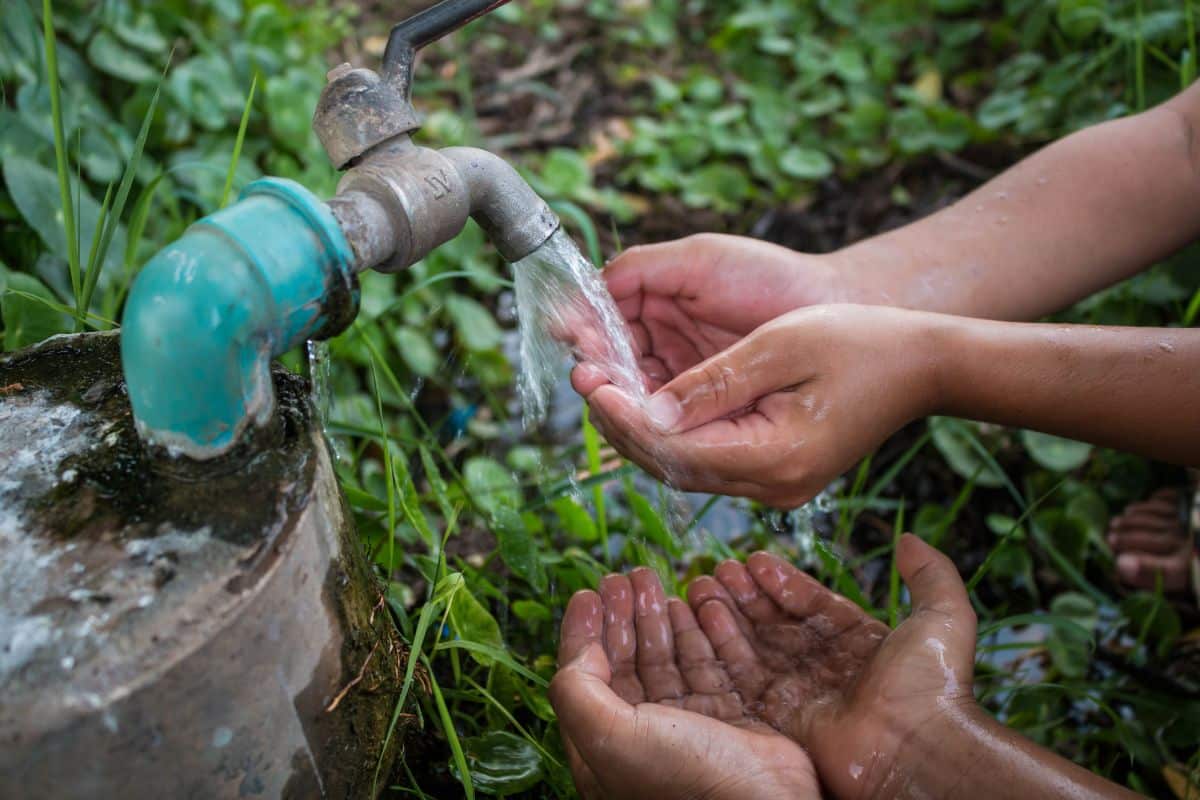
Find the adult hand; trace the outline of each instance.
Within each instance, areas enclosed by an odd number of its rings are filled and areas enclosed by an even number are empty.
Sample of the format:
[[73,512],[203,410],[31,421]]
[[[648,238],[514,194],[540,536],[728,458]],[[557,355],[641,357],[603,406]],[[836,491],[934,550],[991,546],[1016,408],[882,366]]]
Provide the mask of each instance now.
[[[727,347],[767,321],[802,306],[839,301],[839,274],[827,257],[802,254],[780,246],[748,238],[715,234],[701,234],[674,241],[629,248],[612,261],[601,274],[632,332],[651,389]],[[572,373],[573,385],[585,397],[607,381],[600,371],[584,363]]]
[[654,572],[642,567],[629,577],[615,575],[605,578],[598,593],[582,590],[571,599],[563,619],[558,671],[548,693],[556,711],[577,789],[586,800],[605,798],[668,800],[703,797],[712,800],[751,798],[820,798],[819,787],[810,759],[796,743],[752,716],[746,709],[687,604],[675,598],[668,601]]
[[957,570],[947,557],[910,534],[899,540],[897,566],[912,596],[913,614],[894,631],[779,558],[765,553],[754,553],[745,565],[732,560],[719,565],[714,577],[699,577],[689,588],[689,600],[703,629],[747,706],[757,710],[761,718],[806,748],[826,786],[839,798],[893,797],[896,783],[913,774],[906,762],[906,745],[919,729],[927,741],[945,733],[944,748],[951,749],[963,719],[979,715],[972,691],[977,622]]
[[779,507],[794,507],[808,500],[904,424],[931,411],[937,396],[935,366],[929,339],[930,333],[954,318],[881,306],[834,305],[800,309],[771,320],[727,348],[674,377],[644,404],[609,383],[595,387],[587,398],[597,425],[618,451],[655,475],[685,489],[746,496]]

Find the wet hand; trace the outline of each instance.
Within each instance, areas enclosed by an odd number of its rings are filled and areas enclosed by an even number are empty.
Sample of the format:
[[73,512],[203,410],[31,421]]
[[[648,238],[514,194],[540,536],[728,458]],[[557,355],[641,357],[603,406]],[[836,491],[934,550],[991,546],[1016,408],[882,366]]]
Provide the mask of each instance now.
[[898,543],[898,568],[912,596],[913,614],[894,631],[784,561],[765,553],[753,554],[745,565],[732,560],[719,566],[714,577],[697,578],[689,588],[689,601],[703,630],[748,709],[807,749],[825,785],[842,798],[890,796],[908,779],[906,742],[918,731],[937,740],[939,726],[945,726],[945,746],[951,749],[963,721],[979,714],[972,692],[976,621],[963,584],[951,560],[910,534]]
[[555,708],[577,789],[586,800],[605,798],[672,800],[676,798],[820,798],[818,783],[810,760],[801,747],[748,712],[688,605],[677,599],[667,599],[655,574],[644,567],[628,576],[607,576],[597,592],[583,591],[573,596],[564,615],[558,670],[548,693]]
[[587,398],[597,425],[617,450],[652,473],[684,489],[745,496],[782,508],[803,504],[904,424],[931,411],[936,397],[936,379],[929,336],[935,322],[953,318],[879,306],[834,305],[805,308],[780,316],[669,381],[644,404],[606,382],[593,387]]
[[[770,319],[800,307],[820,303],[836,302],[838,273],[825,257],[802,254],[773,244],[742,237],[713,234],[701,234],[678,240],[628,249],[610,263],[602,275],[634,337],[642,368],[652,389],[730,345]],[[576,389],[586,397],[606,381],[600,372],[584,366],[571,375]]]

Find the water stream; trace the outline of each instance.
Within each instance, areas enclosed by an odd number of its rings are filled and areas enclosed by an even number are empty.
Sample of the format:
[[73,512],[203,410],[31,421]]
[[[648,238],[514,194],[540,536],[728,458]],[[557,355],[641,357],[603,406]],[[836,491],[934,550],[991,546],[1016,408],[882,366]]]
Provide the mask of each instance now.
[[570,354],[601,369],[613,384],[640,400],[647,396],[634,345],[626,325],[599,272],[584,257],[566,232],[560,229],[538,249],[513,265],[520,344],[520,371],[518,387],[524,425],[528,428],[540,423],[546,416],[552,391]]

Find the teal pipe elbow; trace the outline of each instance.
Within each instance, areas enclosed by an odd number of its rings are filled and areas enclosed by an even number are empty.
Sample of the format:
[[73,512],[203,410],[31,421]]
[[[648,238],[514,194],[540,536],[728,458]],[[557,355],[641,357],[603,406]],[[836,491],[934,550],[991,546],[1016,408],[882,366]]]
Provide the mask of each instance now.
[[271,360],[307,339],[331,337],[345,328],[357,313],[358,295],[353,252],[333,214],[318,198],[293,181],[268,177],[248,185],[238,202],[193,224],[182,237],[155,255],[137,276],[127,300],[122,321],[121,354],[128,393],[137,427],[143,439],[174,454],[204,460],[226,453],[251,426],[263,426],[274,413],[275,399],[270,373]]

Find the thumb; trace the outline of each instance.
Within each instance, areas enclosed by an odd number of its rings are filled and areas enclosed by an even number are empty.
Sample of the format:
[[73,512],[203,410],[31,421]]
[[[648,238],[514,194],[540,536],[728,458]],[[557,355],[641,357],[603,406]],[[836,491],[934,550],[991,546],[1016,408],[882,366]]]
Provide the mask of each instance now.
[[761,397],[796,382],[786,367],[789,361],[786,345],[777,326],[763,326],[726,349],[678,375],[650,397],[646,406],[646,414],[652,424],[662,432],[669,433],[685,431],[745,409]]
[[914,613],[922,611],[932,611],[949,617],[959,631],[969,634],[970,641],[974,642],[976,620],[965,586],[954,564],[948,557],[913,534],[905,533],[897,545],[897,567],[911,593]]
[[595,749],[606,749],[622,723],[628,720],[633,709],[610,688],[611,670],[608,659],[599,643],[594,642],[587,645],[576,657],[557,672],[549,687],[548,697],[556,713],[563,734],[575,743],[589,743],[581,749],[585,759],[590,759]]

